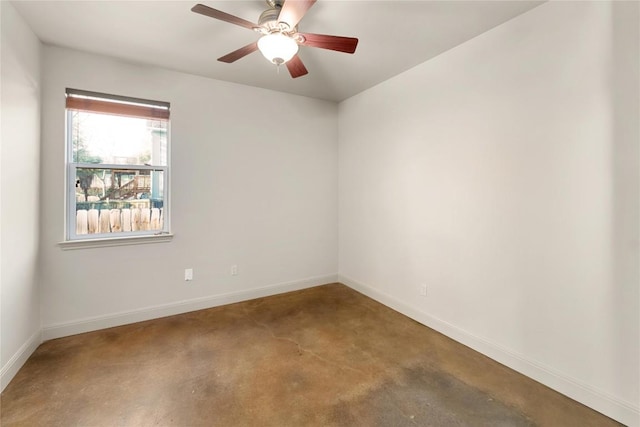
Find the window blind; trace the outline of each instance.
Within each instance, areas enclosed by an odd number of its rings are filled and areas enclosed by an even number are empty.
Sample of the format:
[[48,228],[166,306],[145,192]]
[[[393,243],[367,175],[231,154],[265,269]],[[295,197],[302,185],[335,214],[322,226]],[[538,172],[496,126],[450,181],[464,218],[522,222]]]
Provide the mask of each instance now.
[[154,101],[136,98],[125,97],[71,89],[66,89],[66,108],[90,112],[119,115],[132,116],[155,120],[168,120],[170,116],[170,104],[166,102]]

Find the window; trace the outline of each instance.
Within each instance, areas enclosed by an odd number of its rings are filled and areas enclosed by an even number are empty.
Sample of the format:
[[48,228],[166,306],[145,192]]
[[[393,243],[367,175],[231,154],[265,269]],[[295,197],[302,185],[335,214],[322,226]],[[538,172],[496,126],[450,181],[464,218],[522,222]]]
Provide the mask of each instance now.
[[67,225],[66,240],[104,239],[162,234],[169,233],[168,197],[169,154],[169,103],[117,96],[71,89],[66,89],[67,149]]

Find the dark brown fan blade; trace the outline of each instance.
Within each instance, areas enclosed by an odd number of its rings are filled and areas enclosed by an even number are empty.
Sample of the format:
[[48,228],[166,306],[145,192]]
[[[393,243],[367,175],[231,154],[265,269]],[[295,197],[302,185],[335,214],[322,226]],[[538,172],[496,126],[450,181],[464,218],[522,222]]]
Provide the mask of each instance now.
[[308,74],[308,71],[297,54],[293,58],[286,62],[286,65],[290,73],[292,78],[296,78]]
[[193,12],[217,19],[237,25],[253,30],[257,25],[243,19],[218,10],[212,8],[202,4],[197,4],[190,10]]
[[305,14],[310,7],[317,1],[315,0],[286,0],[283,5],[278,18],[278,22],[284,22],[288,24],[292,30],[299,22]]
[[357,38],[327,35],[304,33],[299,34],[304,37],[305,41],[301,43],[302,45],[343,52],[351,54],[355,52],[358,42]]
[[240,59],[249,54],[252,53],[258,49],[257,42],[254,42],[250,44],[219,58],[218,57],[218,61],[228,63],[232,63],[239,59]]

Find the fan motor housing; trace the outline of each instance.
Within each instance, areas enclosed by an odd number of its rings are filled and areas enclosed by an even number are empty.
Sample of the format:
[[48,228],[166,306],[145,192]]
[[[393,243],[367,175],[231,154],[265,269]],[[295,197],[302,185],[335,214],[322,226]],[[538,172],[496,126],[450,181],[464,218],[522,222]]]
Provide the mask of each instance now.
[[266,2],[269,6],[271,8],[278,8],[278,9],[282,7],[284,3],[284,0],[266,0]]
[[297,32],[297,26],[291,29],[288,24],[284,22],[278,22],[278,18],[281,10],[280,6],[272,8],[263,11],[258,20],[258,25],[261,32],[266,33],[279,32],[283,33],[290,34]]
[[279,17],[280,9],[278,8],[272,8],[264,11],[260,16],[258,21],[258,25],[265,27],[272,29],[268,27],[274,27],[276,26],[278,15]]

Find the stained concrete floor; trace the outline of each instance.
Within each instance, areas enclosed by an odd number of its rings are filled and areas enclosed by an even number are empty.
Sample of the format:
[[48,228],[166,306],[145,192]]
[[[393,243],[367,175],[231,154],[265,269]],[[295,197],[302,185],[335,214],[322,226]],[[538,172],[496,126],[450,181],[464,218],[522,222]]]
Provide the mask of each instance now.
[[342,285],[334,284],[50,341],[41,345],[1,395],[1,426],[137,426],[158,425],[199,426],[613,426],[616,422],[447,338]]

